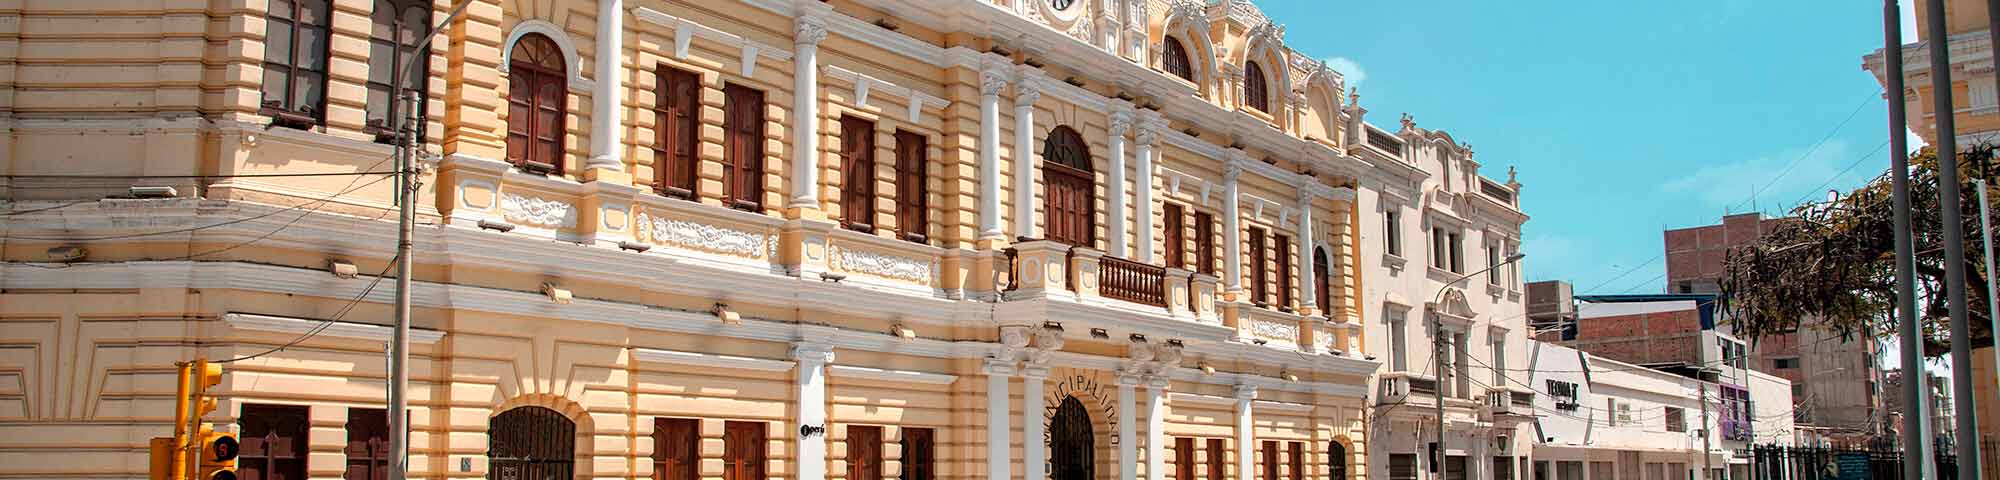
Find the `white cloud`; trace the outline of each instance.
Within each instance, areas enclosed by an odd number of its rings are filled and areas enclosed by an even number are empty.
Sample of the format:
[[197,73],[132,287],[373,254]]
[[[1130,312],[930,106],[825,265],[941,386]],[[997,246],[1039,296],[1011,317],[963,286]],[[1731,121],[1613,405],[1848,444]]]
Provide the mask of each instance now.
[[[1789,207],[1803,195],[1817,195],[1824,192],[1805,192],[1825,184],[1826,188],[1847,189],[1855,186],[1840,179],[1866,178],[1880,172],[1882,165],[1859,165],[1844,173],[1840,173],[1866,152],[1856,151],[1844,140],[1834,139],[1826,142],[1814,150],[1809,147],[1789,149],[1768,155],[1703,166],[1684,176],[1666,182],[1660,187],[1663,192],[1690,196],[1701,205],[1716,208],[1727,208],[1734,212],[1745,212],[1751,209],[1750,201],[1754,192],[1756,209],[1768,212]],[[1829,183],[1838,174],[1841,178]]]
[[1349,89],[1359,86],[1367,77],[1366,72],[1359,63],[1346,57],[1335,57],[1325,60],[1328,67],[1342,74]]

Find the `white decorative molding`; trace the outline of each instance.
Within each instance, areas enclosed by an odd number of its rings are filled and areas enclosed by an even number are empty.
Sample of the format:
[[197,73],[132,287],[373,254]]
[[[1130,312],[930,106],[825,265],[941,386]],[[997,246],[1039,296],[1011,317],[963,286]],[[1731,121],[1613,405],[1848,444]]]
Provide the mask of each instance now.
[[574,206],[563,202],[509,193],[505,193],[500,196],[503,215],[507,221],[548,227],[567,228],[574,228],[577,222],[578,212]]
[[1260,412],[1266,411],[1300,413],[1310,413],[1316,406],[1308,404],[1267,400],[1252,400],[1253,409]]
[[670,244],[708,252],[756,258],[765,251],[768,243],[774,241],[767,235],[726,228],[691,221],[654,217],[643,213],[638,216],[638,230],[639,238],[658,244]]
[[902,280],[923,284],[929,284],[937,262],[835,246],[832,249],[835,263],[844,271]]
[[783,61],[792,59],[794,53],[789,49],[764,44],[683,18],[676,17],[645,6],[640,6],[629,9],[635,17],[644,22],[656,25],[669,30],[674,33],[673,57],[682,60],[687,58],[692,38],[699,37],[738,48],[743,54],[742,58],[744,71],[740,72],[743,76],[751,76],[754,72],[755,57],[761,56]]
[[710,368],[719,368],[769,372],[781,372],[790,371],[795,365],[794,361],[756,358],[648,348],[633,348],[634,357],[641,362],[681,365]]
[[1290,322],[1262,319],[1252,319],[1252,332],[1259,338],[1276,341],[1284,341],[1296,344],[1299,334],[1298,325],[1294,322]]
[[914,383],[932,385],[948,385],[953,383],[958,379],[956,375],[900,370],[892,370],[868,367],[845,365],[833,365],[828,367],[828,372],[833,375],[871,380]]
[[1170,404],[1178,406],[1183,405],[1206,405],[1226,408],[1234,405],[1235,399],[1227,397],[1179,392],[1168,392],[1167,399]]
[[588,92],[594,90],[594,80],[583,77],[580,67],[580,57],[569,34],[559,26],[548,21],[539,19],[527,19],[516,24],[501,47],[502,57],[497,68],[502,75],[508,74],[511,63],[511,54],[517,42],[528,34],[534,33],[544,35],[556,43],[562,54],[568,79],[568,88],[574,92]]
[[885,93],[905,99],[906,117],[908,121],[914,123],[919,122],[922,109],[926,106],[941,109],[949,105],[944,99],[868,75],[833,65],[826,65],[822,67],[824,77],[846,81],[853,85],[856,95],[854,102],[858,105],[866,105],[871,92]]
[[[319,330],[314,336],[379,341],[393,341],[394,328],[387,326],[358,323],[349,321],[327,320],[242,313],[226,313],[221,317],[224,323],[235,329],[297,334],[303,334]],[[409,338],[412,343],[423,344],[434,344],[445,336],[444,332],[428,329],[410,328]],[[350,281],[363,282],[359,279]]]

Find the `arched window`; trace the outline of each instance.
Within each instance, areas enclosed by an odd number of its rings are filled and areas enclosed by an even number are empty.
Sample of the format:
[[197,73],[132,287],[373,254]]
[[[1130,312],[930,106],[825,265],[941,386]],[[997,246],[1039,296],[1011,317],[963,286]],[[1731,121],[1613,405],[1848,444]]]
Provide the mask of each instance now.
[[1328,480],[1345,480],[1349,478],[1348,469],[1348,463],[1349,459],[1345,446],[1337,441],[1330,441],[1328,449],[1329,454],[1328,469]]
[[1244,77],[1245,87],[1245,103],[1252,108],[1268,113],[1270,111],[1269,104],[1267,81],[1264,72],[1259,64],[1253,61],[1246,64]]
[[1317,308],[1321,310],[1322,314],[1330,317],[1332,310],[1330,295],[1330,283],[1328,278],[1330,274],[1330,265],[1328,257],[1324,249],[1315,247],[1313,255],[1312,264],[1314,282],[1312,286]]
[[518,39],[510,56],[509,72],[507,160],[527,171],[561,174],[564,164],[567,81],[564,70],[566,64],[561,50],[553,40],[541,34],[528,34]]
[[498,480],[553,478],[571,478],[575,451],[575,424],[558,411],[538,406],[523,406],[509,410],[489,419],[489,459],[488,478]]
[[1166,72],[1190,82],[1194,81],[1193,71],[1187,51],[1179,40],[1170,36],[1165,38],[1162,59],[1162,69]]
[[1045,226],[1047,239],[1071,245],[1094,247],[1094,178],[1091,156],[1083,137],[1070,127],[1060,125],[1049,134],[1043,147],[1043,175],[1045,183]]

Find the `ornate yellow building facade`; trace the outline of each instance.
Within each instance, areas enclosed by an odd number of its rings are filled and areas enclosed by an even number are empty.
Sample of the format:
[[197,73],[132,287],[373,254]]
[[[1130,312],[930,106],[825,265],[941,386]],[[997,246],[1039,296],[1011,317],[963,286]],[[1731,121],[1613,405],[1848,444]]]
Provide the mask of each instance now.
[[[1444,450],[1477,478],[1513,478],[1526,456],[1507,383],[1474,390],[1471,359],[1491,373],[1526,364],[1518,272],[1461,278],[1519,249],[1518,184],[1480,178],[1468,147],[1406,119],[1396,134],[1369,125],[1339,74],[1283,44],[1284,28],[1238,0],[714,0],[114,0],[0,0],[0,300],[0,478],[143,478],[147,438],[168,433],[175,360],[231,358],[214,421],[239,429],[245,478],[369,478],[385,468],[385,359],[397,225],[389,159],[397,90],[418,92],[424,150],[414,249],[410,465],[422,478],[895,479],[969,478],[1043,480],[1405,478],[1389,465],[1419,456],[1414,392],[1445,386],[1455,433]],[[1444,381],[1401,365],[1377,385],[1390,353],[1427,356],[1426,331],[1397,319],[1417,307],[1443,316],[1456,354]],[[133,186],[173,186],[175,196],[133,199]]]

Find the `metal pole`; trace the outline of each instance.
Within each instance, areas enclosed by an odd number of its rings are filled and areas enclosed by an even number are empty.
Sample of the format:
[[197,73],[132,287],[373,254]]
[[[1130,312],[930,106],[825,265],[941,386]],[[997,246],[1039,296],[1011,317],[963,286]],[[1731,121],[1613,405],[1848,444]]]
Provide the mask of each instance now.
[[411,239],[415,216],[416,156],[416,110],[420,95],[415,92],[407,92],[403,98],[405,122],[398,131],[399,139],[397,149],[397,195],[400,210],[397,251],[397,273],[394,332],[391,347],[392,352],[390,374],[391,386],[389,394],[390,453],[389,480],[405,480],[408,470],[408,340],[410,321],[410,289],[412,268]]
[[1436,306],[1438,302],[1434,301],[1429,309],[1430,325],[1433,341],[1433,364],[1437,366],[1433,390],[1435,402],[1435,417],[1436,438],[1435,455],[1432,459],[1432,479],[1444,479],[1446,473],[1442,465],[1445,455],[1445,413],[1443,404],[1444,398],[1442,391],[1445,386],[1446,367],[1444,349],[1444,334],[1441,323],[1441,314]]
[[[1973,395],[1969,330],[1966,302],[1965,241],[1960,197],[1961,191],[1958,169],[1952,96],[1952,86],[1944,0],[1928,0],[1929,14],[1927,19],[1932,38],[1928,41],[1933,92],[1937,146],[1938,176],[1944,247],[1945,289],[1950,320],[1952,373],[1956,428],[1960,432],[1976,432],[1976,412],[1970,403]],[[1978,478],[1977,442],[1956,441],[1958,478]]]
[[1923,390],[1924,376],[1921,349],[1921,328],[1915,315],[1914,256],[1911,235],[1911,211],[1907,150],[1906,90],[1904,86],[1904,64],[1900,28],[1900,9],[1897,0],[1884,0],[1884,64],[1888,95],[1894,237],[1897,303],[1895,309],[1900,340],[1901,363],[1904,377],[1903,390],[1908,410],[1902,434],[1903,478],[1922,479],[1929,470],[1931,451],[1928,420],[1928,402]]
[[1701,410],[1701,424],[1702,448],[1701,454],[1703,465],[1703,474],[1701,478],[1705,478],[1712,469],[1710,454],[1712,430],[1709,426],[1709,417],[1707,380],[1698,380],[1700,391],[1699,401]]

